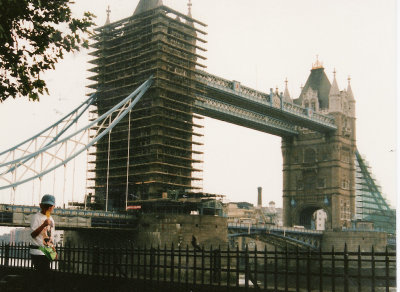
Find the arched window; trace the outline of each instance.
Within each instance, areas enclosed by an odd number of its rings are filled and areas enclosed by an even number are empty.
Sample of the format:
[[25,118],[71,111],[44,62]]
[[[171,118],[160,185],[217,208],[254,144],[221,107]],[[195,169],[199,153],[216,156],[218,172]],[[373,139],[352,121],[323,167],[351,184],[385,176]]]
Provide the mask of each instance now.
[[312,101],[311,103],[311,107],[315,112],[316,110],[316,105],[315,101]]
[[304,189],[307,190],[314,190],[316,187],[316,177],[313,175],[311,175],[305,178]]
[[315,162],[316,160],[316,154],[315,150],[311,148],[307,148],[305,151],[304,160],[304,162],[309,163]]
[[304,106],[305,108],[309,108],[309,102],[307,101],[305,101]]

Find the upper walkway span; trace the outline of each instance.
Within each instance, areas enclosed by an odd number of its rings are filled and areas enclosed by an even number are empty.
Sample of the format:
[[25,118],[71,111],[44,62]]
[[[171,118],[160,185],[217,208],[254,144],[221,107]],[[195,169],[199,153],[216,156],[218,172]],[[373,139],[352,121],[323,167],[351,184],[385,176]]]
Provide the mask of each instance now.
[[337,128],[333,117],[315,112],[311,110],[283,100],[282,96],[273,93],[267,94],[242,85],[236,81],[230,81],[203,71],[197,70],[196,78],[202,85],[202,89],[206,92],[202,95],[198,95],[196,102],[197,107],[195,111],[200,114],[253,129],[280,136],[290,136],[298,134],[297,127],[302,127],[321,132],[330,132],[336,130]]

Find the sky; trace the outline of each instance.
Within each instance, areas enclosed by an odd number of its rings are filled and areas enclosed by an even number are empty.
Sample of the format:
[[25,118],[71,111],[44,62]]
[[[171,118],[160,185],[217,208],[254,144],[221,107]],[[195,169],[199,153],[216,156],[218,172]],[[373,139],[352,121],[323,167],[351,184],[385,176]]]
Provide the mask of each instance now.
[[[278,0],[192,0],[192,16],[209,26],[204,29],[208,34],[204,37],[207,41],[204,64],[207,72],[227,79],[240,81],[243,85],[266,92],[277,87],[283,92],[286,77],[291,98],[298,98],[301,85],[305,83],[317,56],[323,63],[328,78],[332,81],[334,69],[340,90],[345,89],[350,75],[352,89],[356,100],[357,132],[357,146],[360,153],[364,155],[390,204],[396,206],[396,7],[395,0]],[[207,192],[225,195],[227,201],[246,201],[256,204],[258,186],[263,187],[263,205],[275,200],[277,207],[282,207],[282,169],[281,138],[211,119],[204,118],[203,190]],[[85,51],[77,53],[68,55],[56,67],[55,71],[48,72],[44,75],[50,90],[50,96],[43,96],[39,102],[28,102],[26,98],[10,99],[0,105],[0,125],[3,135],[0,141],[0,152],[49,125],[85,100],[90,90],[85,87],[90,83],[87,79],[90,58]],[[110,4],[112,21],[131,16],[139,0],[77,0],[72,8],[78,17],[85,11],[90,11],[97,15],[96,24],[103,25],[106,19],[106,8]],[[74,175],[74,189],[68,184],[70,194],[60,198],[59,191],[54,191],[58,201],[64,203],[69,200],[82,198],[84,193],[86,158],[84,154],[76,163],[78,169]],[[39,197],[38,186],[17,190],[15,203],[37,203]],[[163,0],[164,4],[183,13],[187,13],[187,0]],[[10,201],[10,191],[0,191],[0,202]],[[50,180],[41,191],[53,192]]]

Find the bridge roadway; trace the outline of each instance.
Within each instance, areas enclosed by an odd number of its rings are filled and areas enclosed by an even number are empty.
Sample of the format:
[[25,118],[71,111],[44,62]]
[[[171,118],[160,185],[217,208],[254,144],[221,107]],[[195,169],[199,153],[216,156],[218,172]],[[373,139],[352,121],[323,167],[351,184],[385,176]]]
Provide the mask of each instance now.
[[255,238],[261,241],[268,242],[283,248],[288,247],[304,249],[304,248],[317,249],[320,247],[323,231],[317,230],[312,230],[289,227],[278,227],[267,224],[232,223],[228,223],[228,237],[246,237]]
[[238,81],[230,81],[197,69],[196,76],[197,80],[202,84],[201,89],[206,93],[197,96],[195,112],[202,115],[272,134],[279,136],[292,136],[298,134],[298,126],[321,132],[330,132],[337,129],[333,117],[326,115],[314,112],[310,109],[304,108],[295,104],[283,101],[282,96],[278,96],[272,93],[268,94],[243,86]]

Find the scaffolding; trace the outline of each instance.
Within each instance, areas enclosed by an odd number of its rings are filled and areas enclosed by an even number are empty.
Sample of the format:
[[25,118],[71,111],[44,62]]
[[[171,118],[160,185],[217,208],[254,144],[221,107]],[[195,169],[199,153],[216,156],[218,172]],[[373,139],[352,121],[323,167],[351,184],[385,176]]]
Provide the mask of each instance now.
[[372,222],[374,229],[387,232],[393,234],[396,232],[396,215],[395,210],[391,208],[382,195],[381,190],[376,181],[371,174],[369,165],[361,156],[357,150],[356,153],[356,160],[355,158],[356,172],[356,220],[367,221]]
[[95,146],[89,153],[88,163],[91,164],[88,187],[90,193],[94,193],[94,204],[108,210],[125,210],[128,201],[162,198],[162,193],[172,190],[201,190],[201,170],[196,166],[203,162],[198,158],[204,153],[196,149],[203,144],[198,140],[202,135],[199,131],[203,126],[196,122],[203,117],[194,114],[195,96],[203,92],[195,78],[195,70],[206,67],[196,61],[205,59],[200,53],[206,50],[196,44],[206,42],[197,35],[205,35],[205,32],[197,28],[206,25],[188,16],[184,15],[165,6],[160,6],[96,29],[97,33],[93,38],[91,54],[94,58],[89,62],[95,66],[88,70],[94,73],[89,79],[95,82],[88,87],[99,92],[96,107],[92,112],[100,116],[150,76],[154,75],[154,84],[126,118],[113,128],[112,132]]

